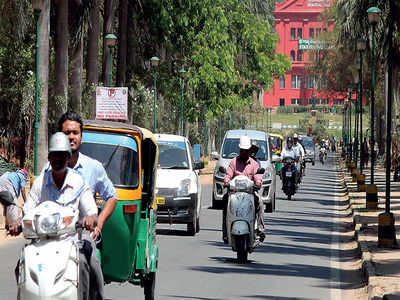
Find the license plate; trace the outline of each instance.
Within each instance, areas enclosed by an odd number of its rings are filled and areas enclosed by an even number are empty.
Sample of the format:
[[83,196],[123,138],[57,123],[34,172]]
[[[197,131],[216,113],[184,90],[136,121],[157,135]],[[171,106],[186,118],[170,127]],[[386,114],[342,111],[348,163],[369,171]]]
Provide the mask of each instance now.
[[156,197],[157,204],[160,205],[165,205],[165,197]]
[[292,177],[292,172],[286,172],[286,177]]

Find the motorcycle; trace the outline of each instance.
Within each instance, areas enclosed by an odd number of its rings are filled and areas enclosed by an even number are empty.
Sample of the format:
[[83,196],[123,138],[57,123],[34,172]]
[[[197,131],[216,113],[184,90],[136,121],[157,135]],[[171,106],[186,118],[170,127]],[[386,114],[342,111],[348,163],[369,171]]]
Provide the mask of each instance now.
[[288,196],[288,200],[291,200],[291,197],[295,194],[297,187],[298,179],[299,173],[298,175],[297,169],[295,165],[296,160],[294,158],[290,157],[285,157],[282,161],[284,165],[282,169],[282,189],[284,193]]
[[[82,226],[78,221],[79,217],[79,209],[69,206],[62,206],[53,201],[44,201],[36,207],[30,210],[22,219],[22,227],[24,236],[27,241],[21,252],[17,269],[17,278],[18,292],[17,296],[19,300],[28,299],[53,299],[74,300],[79,298],[79,240],[81,240]],[[78,233],[78,240],[73,238],[74,233]]]
[[[255,187],[253,181],[246,176],[240,175],[235,177],[230,181],[228,189],[229,196],[228,201],[226,223],[227,228],[228,242],[231,246],[233,251],[237,252],[237,259],[238,263],[242,264],[247,262],[248,254],[253,252],[260,242],[256,237],[255,229],[257,228],[257,224],[255,204]],[[262,168],[257,171],[257,174],[264,174],[264,169]]]
[[319,158],[321,163],[324,164],[325,158],[326,160],[327,153],[325,148],[323,146],[320,150],[319,154]]

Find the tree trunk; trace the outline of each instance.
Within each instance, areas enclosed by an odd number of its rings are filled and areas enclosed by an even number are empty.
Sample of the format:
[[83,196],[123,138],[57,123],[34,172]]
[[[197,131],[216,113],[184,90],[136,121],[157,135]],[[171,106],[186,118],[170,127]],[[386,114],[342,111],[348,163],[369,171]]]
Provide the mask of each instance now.
[[71,61],[72,66],[71,67],[71,91],[72,89],[70,100],[71,98],[71,102],[69,105],[70,109],[80,113],[82,112],[82,77],[83,57],[83,53],[82,40],[80,40],[76,46]]
[[58,119],[61,114],[65,112],[67,108],[68,90],[68,28],[68,1],[58,0],[55,2],[56,6],[56,30],[55,45],[55,87],[54,91],[55,99],[54,107],[55,114],[55,118]]
[[99,40],[100,31],[99,18],[99,4],[97,0],[95,0],[94,5],[91,12],[89,17],[88,36],[87,47],[86,68],[86,72],[87,82],[88,86],[92,89],[91,92],[92,96],[91,97],[90,113],[89,118],[94,119],[96,112],[96,94],[95,87],[97,86],[99,77],[98,64]]
[[126,72],[127,50],[127,35],[128,13],[128,0],[119,0],[119,18],[118,23],[119,21],[118,45],[118,53],[117,76],[117,83],[116,85],[121,87],[125,86],[126,82]]
[[49,68],[49,43],[50,35],[49,37],[50,19],[50,0],[44,0],[44,4],[40,14],[39,23],[39,81],[40,85],[39,88],[40,98],[39,117],[38,140],[38,170],[41,170],[44,165],[48,160],[47,156],[48,150],[48,90]]
[[104,2],[103,35],[103,51],[102,74],[102,80],[104,85],[108,86],[110,85],[109,81],[110,67],[110,52],[108,48],[107,47],[105,37],[108,33],[113,33],[114,31],[113,20],[114,22],[114,1],[112,0],[105,0]]

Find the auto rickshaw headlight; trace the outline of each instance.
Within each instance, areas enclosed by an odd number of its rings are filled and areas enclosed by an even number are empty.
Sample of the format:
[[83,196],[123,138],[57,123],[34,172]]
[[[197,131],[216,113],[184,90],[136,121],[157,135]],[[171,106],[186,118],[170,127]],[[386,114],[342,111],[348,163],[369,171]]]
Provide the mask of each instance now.
[[189,195],[189,190],[191,182],[190,179],[187,178],[181,181],[179,187],[178,185],[177,196],[180,197]]

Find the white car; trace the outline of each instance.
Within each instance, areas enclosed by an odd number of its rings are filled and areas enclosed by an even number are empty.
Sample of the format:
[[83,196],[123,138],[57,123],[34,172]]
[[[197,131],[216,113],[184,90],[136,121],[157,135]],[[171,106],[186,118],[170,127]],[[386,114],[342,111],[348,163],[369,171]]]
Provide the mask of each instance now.
[[224,174],[219,169],[222,165],[226,170],[232,158],[233,158],[239,154],[239,141],[241,136],[246,135],[253,141],[257,141],[259,148],[256,157],[260,162],[261,167],[265,169],[262,186],[259,193],[264,204],[265,213],[266,212],[272,213],[276,207],[276,173],[271,150],[269,135],[265,132],[253,130],[238,130],[230,130],[226,132],[221,148],[220,154],[216,152],[211,153],[211,157],[218,160],[215,168],[213,180],[213,190],[212,207],[220,207],[224,193]]
[[199,161],[195,162],[193,158],[193,151],[188,139],[182,136],[166,134],[156,134],[159,150],[159,154],[156,184],[156,196],[158,208],[157,211],[157,220],[159,223],[182,224],[187,224],[187,230],[189,234],[194,236],[200,229],[201,189],[199,170],[204,168],[204,163]]

